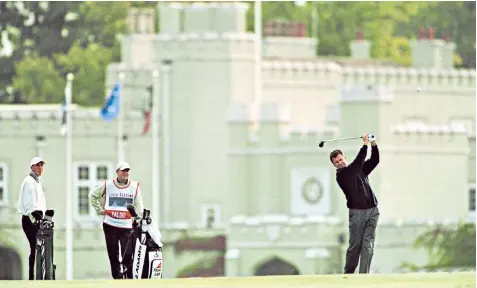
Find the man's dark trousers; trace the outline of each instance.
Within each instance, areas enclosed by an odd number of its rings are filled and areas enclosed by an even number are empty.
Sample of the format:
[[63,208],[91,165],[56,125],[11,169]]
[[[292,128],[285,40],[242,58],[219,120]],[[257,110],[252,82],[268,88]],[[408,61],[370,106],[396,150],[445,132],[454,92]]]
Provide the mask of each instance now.
[[371,263],[373,256],[376,229],[380,215],[377,207],[366,209],[349,209],[349,246],[346,255],[345,274],[350,274],[354,273],[358,265],[360,262],[359,273],[369,273]]
[[[120,270],[119,253],[123,254],[127,245],[127,241],[131,231],[131,229],[121,228],[114,227],[103,222],[103,228],[107,249],[108,257],[110,262],[111,272],[113,279],[121,279],[122,277]],[[121,245],[121,251],[119,251],[119,241]]]
[[22,227],[25,234],[28,240],[30,248],[29,263],[29,280],[34,280],[34,273],[36,246],[36,241],[37,227],[33,224],[28,216],[22,216]]

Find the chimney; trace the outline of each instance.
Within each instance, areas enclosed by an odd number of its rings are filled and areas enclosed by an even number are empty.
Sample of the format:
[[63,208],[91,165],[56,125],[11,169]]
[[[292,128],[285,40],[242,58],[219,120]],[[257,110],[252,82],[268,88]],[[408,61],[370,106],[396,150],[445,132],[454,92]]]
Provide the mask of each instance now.
[[449,42],[450,37],[448,33],[444,35],[443,39],[435,39],[435,29],[432,27],[428,27],[427,29],[419,28],[419,38],[410,42],[412,51],[412,67],[417,68],[440,69],[452,69],[453,65],[453,54],[455,47],[454,43]]
[[316,54],[317,39],[306,37],[307,26],[304,22],[274,20],[265,21],[263,28],[263,53],[264,57],[269,57],[291,59],[289,58],[298,59],[307,59],[314,58]]
[[419,38],[417,38],[421,40],[425,39],[425,35],[424,28],[420,27],[422,28],[419,28]]
[[352,41],[351,42],[350,46],[351,54],[352,59],[361,60],[370,59],[370,41],[364,39],[364,34],[361,30],[357,30],[356,33],[356,39]]
[[434,40],[434,35],[435,31],[434,28],[429,27],[428,30],[428,39],[430,40]]
[[450,33],[445,33],[442,39],[444,43],[443,44],[441,48],[441,55],[440,53],[441,59],[441,67],[444,69],[452,69],[454,65],[454,52],[456,47],[455,43],[451,43],[451,37]]
[[154,14],[155,12],[153,8],[131,8],[128,12],[127,20],[128,28],[130,34],[155,34],[155,23]]

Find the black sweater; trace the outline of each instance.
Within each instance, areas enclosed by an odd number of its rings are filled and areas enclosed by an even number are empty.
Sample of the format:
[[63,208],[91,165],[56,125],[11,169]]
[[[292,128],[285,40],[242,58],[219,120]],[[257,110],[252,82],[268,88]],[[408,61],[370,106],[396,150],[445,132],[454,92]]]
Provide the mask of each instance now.
[[367,146],[363,145],[354,161],[346,167],[338,169],[336,175],[336,179],[347,199],[347,207],[350,209],[368,209],[377,206],[378,202],[376,197],[369,184],[368,176],[379,163],[379,151],[377,146],[372,146],[372,153],[370,159],[366,161],[365,160],[367,153]]

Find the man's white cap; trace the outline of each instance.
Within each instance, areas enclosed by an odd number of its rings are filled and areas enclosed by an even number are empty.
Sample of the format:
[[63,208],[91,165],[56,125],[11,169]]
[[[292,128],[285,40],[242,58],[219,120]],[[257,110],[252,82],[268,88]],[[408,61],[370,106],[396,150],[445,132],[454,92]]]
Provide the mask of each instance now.
[[129,163],[125,162],[122,162],[118,163],[118,164],[116,168],[116,170],[120,170],[131,169]]
[[45,161],[40,157],[33,157],[35,158],[31,159],[30,163],[30,167],[37,164],[41,162],[46,163],[46,161]]

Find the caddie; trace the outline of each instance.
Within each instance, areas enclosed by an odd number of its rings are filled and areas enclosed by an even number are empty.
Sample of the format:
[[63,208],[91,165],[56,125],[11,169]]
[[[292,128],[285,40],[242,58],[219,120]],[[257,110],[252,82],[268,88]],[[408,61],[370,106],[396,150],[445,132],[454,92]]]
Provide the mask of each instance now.
[[110,264],[112,277],[115,279],[121,279],[119,255],[123,255],[125,249],[127,244],[127,240],[132,228],[132,218],[127,209],[127,204],[134,204],[140,217],[144,208],[139,182],[131,180],[129,176],[131,168],[127,162],[119,162],[116,168],[117,177],[106,181],[94,189],[90,194],[90,202],[92,206],[101,217]]

